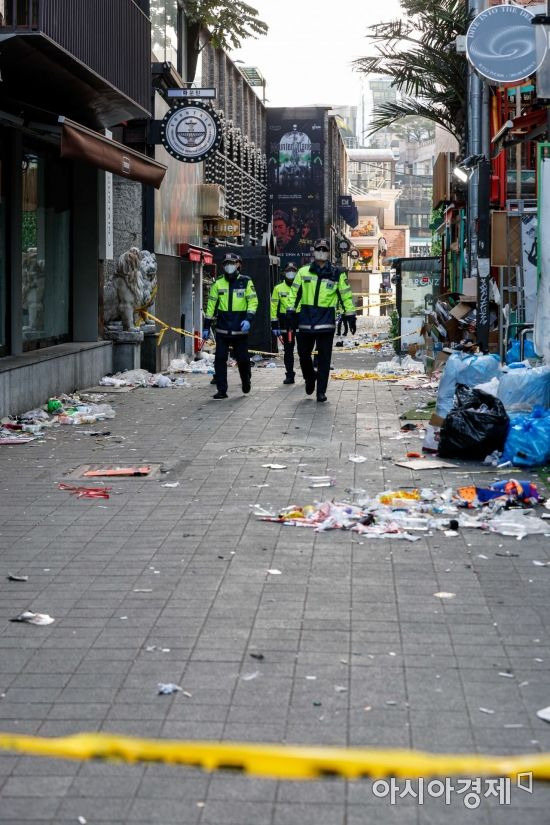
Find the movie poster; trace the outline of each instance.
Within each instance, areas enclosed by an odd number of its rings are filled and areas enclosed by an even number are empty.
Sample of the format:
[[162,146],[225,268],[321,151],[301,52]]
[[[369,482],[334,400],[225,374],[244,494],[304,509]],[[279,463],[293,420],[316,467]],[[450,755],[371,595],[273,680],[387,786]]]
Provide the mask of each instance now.
[[312,243],[324,234],[324,127],[327,109],[310,107],[299,109],[268,109],[267,139],[268,173],[268,190],[271,210],[273,230],[277,245],[277,251],[283,266],[292,261],[301,266],[310,261]]

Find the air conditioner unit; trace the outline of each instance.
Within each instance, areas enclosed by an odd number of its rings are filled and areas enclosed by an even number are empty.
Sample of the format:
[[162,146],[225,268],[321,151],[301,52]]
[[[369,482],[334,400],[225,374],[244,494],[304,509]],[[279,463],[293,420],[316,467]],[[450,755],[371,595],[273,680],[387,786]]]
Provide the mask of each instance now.
[[224,188],[218,184],[200,184],[198,194],[198,211],[201,216],[206,217],[225,217],[225,210],[226,204]]

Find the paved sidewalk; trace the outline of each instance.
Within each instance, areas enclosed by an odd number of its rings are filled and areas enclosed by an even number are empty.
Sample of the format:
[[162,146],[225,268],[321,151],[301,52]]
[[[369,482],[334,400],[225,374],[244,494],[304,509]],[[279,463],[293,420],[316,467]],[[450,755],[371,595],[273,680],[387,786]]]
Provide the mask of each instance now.
[[[354,533],[316,533],[257,521],[250,507],[312,502],[326,493],[338,497],[354,485],[375,492],[402,485],[454,487],[469,483],[470,469],[423,474],[396,467],[392,461],[420,443],[390,439],[399,432],[398,414],[424,395],[381,383],[331,381],[327,405],[305,397],[302,382],[286,388],[281,369],[254,369],[252,395],[242,397],[235,369],[230,372],[230,400],[214,403],[208,377],[190,375],[191,389],[143,389],[108,396],[118,417],[93,427],[53,429],[45,443],[0,448],[0,730],[56,736],[88,729],[155,737],[419,748],[436,751],[509,753],[550,751],[550,726],[536,718],[536,711],[550,704],[549,570],[532,563],[550,558],[548,538],[515,539],[469,532],[450,539],[440,533],[413,543],[388,540],[368,541]],[[0,760],[0,822],[12,825],[86,823],[107,825],[333,825],[465,823],[541,825],[548,822],[550,791],[539,785],[531,795],[514,788],[510,806],[484,799],[476,811],[464,808],[464,794],[419,804],[413,797],[376,799],[369,782],[278,782],[164,766],[116,765],[1,755]],[[76,465],[91,463],[160,463],[170,471],[156,480],[115,481],[110,500],[77,500],[56,486]],[[57,621],[46,628],[8,622],[24,608],[52,614]],[[310,490],[304,476],[330,473],[338,480],[334,490]],[[335,355],[336,365],[365,368],[372,356]],[[157,682],[176,682],[192,695],[158,696]],[[77,430],[108,430],[121,441],[96,439]],[[369,456],[363,465],[347,461],[353,451]],[[457,594],[444,604],[432,595],[441,590]],[[29,575],[28,583],[7,582],[7,574]],[[272,461],[288,465],[283,472],[261,467]],[[492,481],[494,474],[486,469],[470,477]]]

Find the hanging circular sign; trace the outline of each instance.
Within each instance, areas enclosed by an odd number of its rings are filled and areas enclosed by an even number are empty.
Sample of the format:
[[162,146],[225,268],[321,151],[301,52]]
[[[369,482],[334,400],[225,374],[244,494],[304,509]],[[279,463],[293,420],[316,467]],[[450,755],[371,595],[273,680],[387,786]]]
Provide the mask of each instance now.
[[340,253],[346,253],[350,251],[351,245],[349,241],[345,238],[340,238],[337,242],[337,248]]
[[354,260],[359,258],[359,251],[356,249],[352,249],[350,253],[349,253],[351,258],[354,259]]
[[537,55],[535,33],[535,27],[532,22],[534,16],[532,12],[520,6],[507,4],[491,7],[477,15],[469,27],[466,38],[468,60],[479,74],[496,84],[516,84],[533,75],[541,64],[545,55]]
[[161,141],[166,150],[179,161],[192,163],[201,161],[216,151],[220,144],[222,136],[222,132],[220,120],[210,105],[197,100],[185,101],[167,112],[161,124]]

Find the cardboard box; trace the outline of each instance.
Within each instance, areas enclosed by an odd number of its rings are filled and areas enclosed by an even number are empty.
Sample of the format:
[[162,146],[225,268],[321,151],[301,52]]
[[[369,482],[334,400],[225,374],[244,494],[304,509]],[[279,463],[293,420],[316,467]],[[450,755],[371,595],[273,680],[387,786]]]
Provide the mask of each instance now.
[[431,426],[438,427],[438,428],[443,426],[445,419],[441,417],[434,412],[431,416],[429,423]]
[[462,300],[451,310],[451,316],[459,321],[466,317],[470,313],[474,307],[475,301],[467,303]]
[[477,297],[478,283],[477,278],[467,278],[463,279],[461,300],[478,302],[477,301]]

